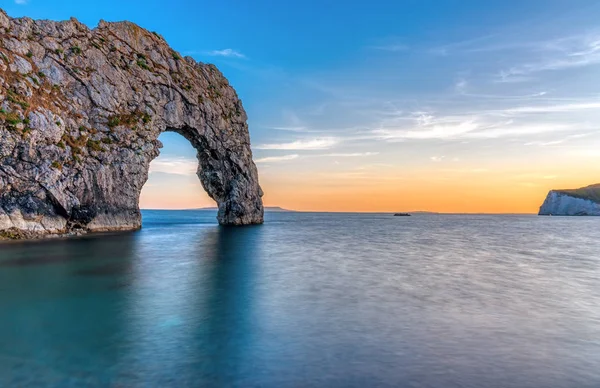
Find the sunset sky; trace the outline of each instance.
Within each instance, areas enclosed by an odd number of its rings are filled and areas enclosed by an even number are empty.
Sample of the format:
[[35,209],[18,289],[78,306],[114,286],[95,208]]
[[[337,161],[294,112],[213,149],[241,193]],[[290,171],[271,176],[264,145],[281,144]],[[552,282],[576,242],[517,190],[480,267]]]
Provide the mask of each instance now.
[[[130,20],[163,35],[173,48],[200,61],[216,64],[239,93],[248,114],[253,149],[267,205],[299,210],[341,211],[537,212],[549,188],[576,188],[600,181],[600,5],[597,1],[528,0],[364,1],[264,1],[145,1],[3,0],[0,4],[10,15],[60,20],[74,16],[93,28],[101,18],[109,21]],[[152,163],[150,177],[142,194],[142,208],[190,208],[214,205],[196,178],[195,150],[178,134],[166,133],[161,136],[164,146],[161,156]]]

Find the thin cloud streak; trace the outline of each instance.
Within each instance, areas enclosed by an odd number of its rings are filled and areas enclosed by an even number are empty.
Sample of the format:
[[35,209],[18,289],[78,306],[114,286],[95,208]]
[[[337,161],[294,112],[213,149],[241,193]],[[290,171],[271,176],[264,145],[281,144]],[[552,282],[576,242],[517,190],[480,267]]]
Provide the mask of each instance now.
[[246,58],[246,56],[240,52],[229,48],[227,49],[219,50],[215,50],[207,52],[206,54],[212,56],[218,56],[232,58]]
[[545,58],[516,66],[500,71],[497,76],[497,82],[516,82],[528,80],[530,75],[541,72],[564,70],[572,68],[577,68],[600,64],[600,34],[595,33],[593,34],[576,35],[541,43],[539,45],[538,50]]
[[576,134],[564,137],[559,139],[546,141],[536,141],[528,142],[523,145],[528,146],[541,146],[541,147],[557,145],[562,144],[568,142],[572,140],[583,138],[588,136],[592,134],[593,133],[584,133],[582,134]]
[[[586,100],[566,100],[560,103],[548,104],[535,104],[488,110],[484,109],[477,111],[437,116],[433,113],[424,110],[405,113],[401,110],[392,110],[378,113],[379,118],[378,123],[372,125],[366,132],[378,140],[393,142],[408,140],[449,139],[492,139],[496,138],[525,136],[568,131],[574,132],[586,130],[595,130],[589,115],[600,109],[600,100],[595,98]],[[545,95],[545,92],[531,95],[532,99]],[[578,115],[574,117],[565,116],[570,113]],[[583,112],[587,115],[584,120],[582,116]],[[543,114],[543,119],[537,119]]]
[[261,158],[256,160],[255,159],[255,163],[268,163],[286,161],[297,159],[300,156],[297,154],[292,154],[290,155],[278,156]]
[[541,113],[552,113],[569,112],[585,110],[598,109],[600,108],[600,101],[595,102],[565,104],[551,105],[529,106],[505,109],[501,112],[508,114],[518,114]]
[[392,52],[396,52],[405,51],[409,49],[409,46],[402,44],[389,44],[391,45],[372,46],[368,47],[374,50],[385,51]]
[[459,79],[455,84],[454,88],[456,92],[456,93],[465,95],[468,85],[468,81],[465,79]]
[[380,153],[378,152],[364,152],[360,153],[332,153],[328,154],[318,155],[316,156],[331,157],[361,157],[378,155]]
[[292,126],[288,127],[282,126],[280,127],[270,127],[270,129],[282,131],[297,132],[306,132],[307,130],[307,128],[303,126]]
[[446,139],[462,137],[474,132],[480,128],[480,125],[474,121],[469,120],[461,122],[441,124],[431,125],[427,124],[407,129],[387,128],[372,130],[373,134],[383,140],[399,140],[406,139],[415,140],[438,139]]
[[160,157],[150,163],[149,173],[158,172],[181,175],[195,175],[198,168],[198,162],[196,159],[180,157]]
[[404,129],[394,129],[396,128],[372,130],[372,132],[376,138],[392,142],[406,140],[431,140],[435,139],[442,140],[481,139],[492,139],[506,137],[510,137],[541,134],[553,132],[571,131],[582,128],[582,125],[572,124],[536,123],[515,125],[511,123],[493,125],[489,124],[479,123],[475,121],[465,121],[459,123],[418,128]]
[[570,105],[561,106],[531,107],[516,108],[497,111],[485,111],[474,114],[437,117],[427,112],[416,112],[407,118],[412,119],[412,124],[408,123],[406,116],[383,120],[377,129],[371,130],[370,133],[377,139],[392,142],[408,140],[429,140],[434,139],[445,140],[468,139],[488,139],[532,135],[589,129],[590,125],[586,123],[572,122],[533,122],[529,120],[518,119],[520,115],[535,112],[561,112],[579,109],[592,109],[592,104],[584,104],[580,106]]
[[318,150],[327,149],[331,148],[339,143],[339,139],[331,137],[326,138],[320,138],[308,140],[297,140],[292,142],[286,143],[264,144],[255,147],[256,149],[269,150]]

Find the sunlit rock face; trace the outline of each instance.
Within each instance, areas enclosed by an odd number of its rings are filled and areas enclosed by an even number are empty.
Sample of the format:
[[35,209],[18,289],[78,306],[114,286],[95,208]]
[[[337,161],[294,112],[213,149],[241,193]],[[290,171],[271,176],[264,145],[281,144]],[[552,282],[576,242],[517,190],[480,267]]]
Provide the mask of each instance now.
[[574,216],[600,216],[600,185],[594,185],[583,188],[572,190],[556,190],[550,191],[543,204],[540,209],[539,215]]
[[246,114],[234,90],[215,66],[199,63],[172,50],[162,37],[128,22],[110,23],[102,22],[93,30],[73,19],[62,22],[34,20],[27,18],[11,19],[0,9],[0,236],[7,238],[32,238],[63,234],[138,229],[141,225],[139,195],[148,175],[149,164],[158,155],[161,144],[157,137],[164,131],[175,131],[188,139],[198,152],[198,175],[206,191],[219,204],[218,221],[226,226],[263,223],[262,191],[259,185],[257,169],[252,159]]

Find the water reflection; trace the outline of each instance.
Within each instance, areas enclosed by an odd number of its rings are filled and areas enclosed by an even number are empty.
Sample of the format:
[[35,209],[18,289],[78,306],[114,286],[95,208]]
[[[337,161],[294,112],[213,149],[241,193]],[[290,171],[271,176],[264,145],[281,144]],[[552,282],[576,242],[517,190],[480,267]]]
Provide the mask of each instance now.
[[211,386],[225,384],[244,372],[240,369],[249,362],[246,349],[252,347],[253,293],[255,257],[259,257],[257,235],[261,227],[240,229],[211,226],[196,229],[191,244],[189,232],[179,239],[171,234],[168,246],[151,230],[142,233],[48,242],[33,244],[4,246],[0,258],[0,306],[9,319],[0,320],[0,357],[2,361],[0,383],[37,385],[72,382],[95,385],[112,384],[163,384],[203,381]]
[[252,364],[249,359],[248,349],[255,347],[252,340],[255,317],[254,291],[256,266],[256,260],[260,257],[258,235],[261,227],[251,227],[242,229],[222,227],[208,237],[203,253],[210,259],[207,268],[207,277],[204,310],[199,313],[203,316],[198,321],[202,323],[198,328],[200,339],[199,344],[205,344],[205,348],[199,351],[207,354],[206,362],[199,366],[210,382],[219,385],[229,385],[235,376],[244,375],[244,365]]
[[126,268],[131,262],[134,246],[133,235],[125,235],[75,240],[65,240],[31,244],[5,246],[0,257],[0,305],[4,319],[0,319],[0,366],[0,386],[44,386],[76,383],[80,384],[101,382],[102,377],[97,375],[98,368],[108,368],[119,363],[120,354],[117,347],[109,345],[114,343],[125,324],[121,296],[113,291],[115,283],[127,279],[126,271],[116,276],[80,276],[95,269],[118,264]]
[[252,301],[253,267],[255,258],[259,256],[256,235],[258,228],[234,229],[223,227],[212,226],[198,229],[194,232],[193,243],[189,242],[190,234],[185,235],[186,242],[178,241],[175,235],[168,246],[162,244],[150,245],[143,234],[137,241],[136,254],[132,273],[134,281],[128,293],[128,302],[129,327],[127,333],[129,345],[129,359],[136,366],[128,368],[129,376],[118,375],[128,381],[142,381],[168,384],[174,377],[179,381],[203,381],[207,384],[225,384],[229,376],[236,375],[245,358],[244,348],[251,346],[249,338],[253,329],[247,326],[253,315]]
[[416,216],[406,220],[381,215],[273,214],[265,226],[233,229],[214,226],[214,215],[192,212],[156,213],[139,233],[43,243],[0,246],[0,386],[254,386],[277,387],[302,386],[548,387],[599,386],[600,339],[599,245],[596,233],[599,220],[493,216]]

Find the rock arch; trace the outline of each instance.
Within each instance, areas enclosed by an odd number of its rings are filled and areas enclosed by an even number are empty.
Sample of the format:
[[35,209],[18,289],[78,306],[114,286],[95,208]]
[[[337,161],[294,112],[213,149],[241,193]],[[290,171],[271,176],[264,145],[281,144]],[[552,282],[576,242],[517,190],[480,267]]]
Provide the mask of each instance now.
[[37,21],[27,18],[11,19],[0,9],[0,237],[27,238],[56,234],[136,229],[140,227],[139,196],[148,175],[149,163],[158,155],[161,144],[157,137],[164,131],[174,131],[184,136],[196,148],[199,163],[198,174],[204,188],[219,206],[218,222],[225,225],[243,225],[263,223],[262,191],[259,185],[257,169],[252,159],[246,113],[235,91],[215,66],[199,63],[172,50],[160,35],[149,32],[130,22],[108,23],[103,21],[93,30],[73,19],[63,22]]

